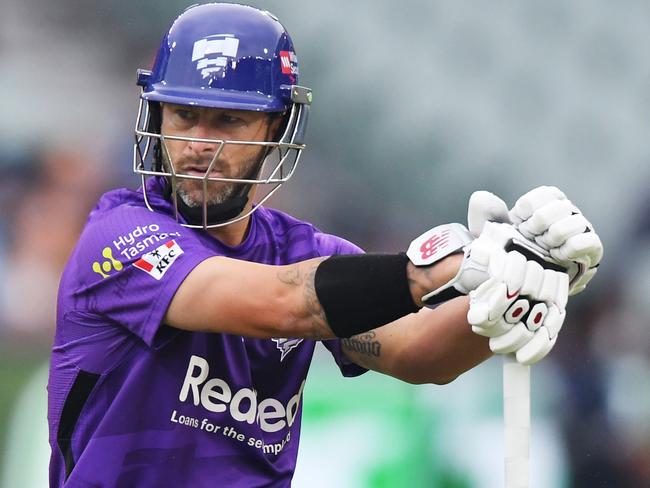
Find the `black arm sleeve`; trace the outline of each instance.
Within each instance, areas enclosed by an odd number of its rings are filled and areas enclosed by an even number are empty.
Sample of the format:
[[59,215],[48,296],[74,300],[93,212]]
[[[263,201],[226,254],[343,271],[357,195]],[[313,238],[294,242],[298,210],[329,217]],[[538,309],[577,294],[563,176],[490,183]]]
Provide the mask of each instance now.
[[339,337],[349,337],[382,326],[410,313],[417,312],[418,308],[412,299],[407,278],[407,264],[409,260],[405,254],[372,254],[332,256],[321,263],[316,270],[315,279],[315,290],[328,322],[334,333]]

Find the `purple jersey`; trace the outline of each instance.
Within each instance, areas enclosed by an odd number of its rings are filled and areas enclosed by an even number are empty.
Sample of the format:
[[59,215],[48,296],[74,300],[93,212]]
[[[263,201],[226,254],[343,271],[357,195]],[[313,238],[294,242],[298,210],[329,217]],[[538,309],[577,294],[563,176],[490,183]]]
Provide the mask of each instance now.
[[[311,225],[274,210],[260,207],[253,215],[246,241],[235,247],[227,247],[203,231],[183,227],[174,220],[171,205],[161,197],[160,181],[148,181],[154,197],[149,199],[156,212],[147,210],[140,191],[116,190],[103,196],[93,211],[62,276],[59,291],[56,334],[53,347],[49,382],[50,486],[91,487],[231,487],[289,486],[295,468],[299,439],[303,388],[316,342],[308,339],[255,339],[225,334],[182,331],[161,323],[172,296],[189,272],[207,257],[222,256],[275,265],[288,264],[319,256],[361,252],[359,248],[341,238],[321,233]],[[338,340],[324,341],[345,376],[359,375],[365,370],[345,359]]]

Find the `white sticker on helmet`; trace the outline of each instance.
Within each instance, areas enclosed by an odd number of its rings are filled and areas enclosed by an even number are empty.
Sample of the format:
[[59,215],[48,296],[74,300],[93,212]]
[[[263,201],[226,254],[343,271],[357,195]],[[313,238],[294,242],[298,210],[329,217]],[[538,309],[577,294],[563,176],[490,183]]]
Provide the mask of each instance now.
[[197,69],[201,72],[202,78],[213,76],[224,69],[229,60],[236,57],[240,40],[229,34],[215,34],[199,40],[194,43],[192,55],[192,61],[197,62]]

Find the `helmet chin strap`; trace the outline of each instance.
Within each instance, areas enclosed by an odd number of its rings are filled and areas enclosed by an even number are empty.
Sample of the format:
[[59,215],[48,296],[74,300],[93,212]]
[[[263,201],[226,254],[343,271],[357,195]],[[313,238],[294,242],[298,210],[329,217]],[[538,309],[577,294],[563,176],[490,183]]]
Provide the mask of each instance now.
[[[249,184],[237,184],[238,188],[236,194],[227,199],[225,202],[212,204],[207,205],[206,224],[211,225],[218,224],[237,217],[244,209],[249,201],[248,194],[253,185]],[[190,206],[177,194],[177,204],[179,212],[189,225],[203,225],[203,206]],[[167,199],[171,198],[172,189],[169,180],[166,180],[164,194]]]
[[[206,225],[212,225],[219,224],[235,218],[242,213],[249,201],[249,194],[253,186],[252,184],[240,183],[236,185],[236,190],[232,196],[222,203],[208,204],[206,207]],[[178,211],[189,225],[204,225],[203,205],[193,206],[188,205],[177,193],[177,205]],[[268,148],[262,155],[259,162],[251,168],[251,171],[242,179],[257,179],[262,169],[263,164],[269,153]],[[165,178],[164,197],[171,200],[172,192],[172,187],[169,178]]]

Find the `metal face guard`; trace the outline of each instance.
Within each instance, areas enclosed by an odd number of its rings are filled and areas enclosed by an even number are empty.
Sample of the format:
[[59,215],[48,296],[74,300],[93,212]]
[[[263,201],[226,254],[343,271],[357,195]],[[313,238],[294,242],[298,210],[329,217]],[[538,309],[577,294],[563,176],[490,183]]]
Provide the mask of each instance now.
[[[257,207],[267,201],[278,188],[292,177],[299,162],[302,150],[306,147],[303,140],[309,109],[307,104],[293,103],[288,118],[284,132],[278,141],[243,141],[208,139],[177,136],[166,136],[152,130],[150,122],[150,109],[148,100],[140,99],[139,107],[135,130],[135,139],[133,149],[133,171],[141,176],[145,205],[152,211],[146,187],[146,178],[154,176],[164,176],[170,184],[176,220],[186,227],[207,229],[221,227],[241,220],[252,214]],[[267,191],[253,208],[225,221],[213,222],[208,218],[210,205],[207,204],[208,182],[221,182],[248,185],[262,185]],[[209,176],[221,153],[226,145],[251,145],[267,148],[259,164],[254,178],[233,178]],[[175,140],[214,144],[218,147],[206,171],[203,176],[179,173],[170,157],[166,141]],[[203,206],[201,223],[187,223],[181,221],[178,201],[177,188],[179,180],[196,180],[203,182]],[[168,165],[163,166],[155,155],[152,148],[156,143],[165,154]],[[296,91],[296,95],[302,95],[301,91]]]

